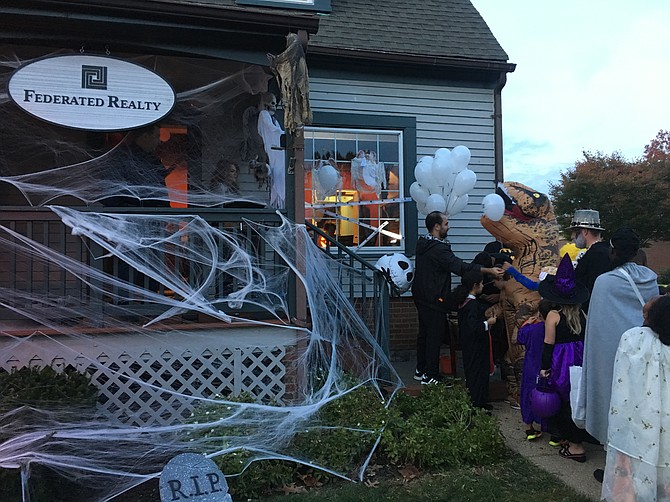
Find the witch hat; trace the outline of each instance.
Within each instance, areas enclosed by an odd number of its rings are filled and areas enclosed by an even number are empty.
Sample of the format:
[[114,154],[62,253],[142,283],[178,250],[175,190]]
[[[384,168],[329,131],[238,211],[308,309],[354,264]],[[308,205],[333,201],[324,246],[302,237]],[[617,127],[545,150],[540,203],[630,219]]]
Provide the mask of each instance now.
[[542,298],[558,304],[570,305],[575,304],[583,304],[589,297],[589,290],[582,284],[577,282],[576,275],[570,256],[566,253],[561,260],[558,267],[555,275],[548,275],[539,285],[538,290]]

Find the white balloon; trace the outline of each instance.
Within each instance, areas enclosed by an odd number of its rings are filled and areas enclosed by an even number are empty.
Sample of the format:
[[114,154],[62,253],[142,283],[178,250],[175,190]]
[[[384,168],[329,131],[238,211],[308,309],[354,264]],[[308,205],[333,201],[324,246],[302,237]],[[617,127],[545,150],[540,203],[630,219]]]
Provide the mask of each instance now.
[[473,189],[475,185],[477,180],[476,174],[475,172],[467,168],[458,173],[455,179],[453,184],[452,193],[458,196],[464,195]]
[[433,160],[432,165],[432,172],[433,178],[436,184],[440,186],[445,186],[452,170],[451,159],[443,156],[441,157],[437,157]]
[[435,159],[438,160],[447,162],[450,166],[452,165],[451,156],[451,152],[452,151],[447,148],[438,148],[435,152]]
[[435,182],[432,186],[428,187],[430,194],[436,194],[440,195],[444,197],[444,190],[445,190],[444,186]]
[[449,204],[447,210],[448,215],[452,216],[461,212],[467,206],[469,197],[468,194],[465,194],[460,196],[452,196],[449,201]]
[[485,196],[482,202],[484,215],[493,221],[499,221],[503,217],[505,209],[505,205],[504,201],[500,195],[492,193]]
[[430,187],[434,185],[434,179],[432,173],[432,158],[428,158],[431,160],[425,162],[423,158],[416,166],[414,171],[415,179],[424,187]]
[[425,202],[423,203],[417,202],[417,209],[420,214],[424,215],[424,216],[428,214],[428,213],[425,208],[426,208],[426,204]]
[[413,199],[418,203],[425,203],[430,194],[429,191],[418,182],[414,182],[410,187],[410,194]]
[[323,195],[326,196],[333,195],[337,189],[338,185],[341,180],[339,173],[334,167],[329,164],[326,164],[318,169],[319,182],[323,191]]
[[447,205],[445,199],[441,195],[437,194],[431,194],[426,201],[425,208],[426,214],[430,213],[434,211],[438,211],[444,213],[446,210]]
[[453,163],[455,167],[459,172],[464,169],[468,164],[471,158],[471,154],[468,148],[462,145],[458,145],[451,151],[452,155]]

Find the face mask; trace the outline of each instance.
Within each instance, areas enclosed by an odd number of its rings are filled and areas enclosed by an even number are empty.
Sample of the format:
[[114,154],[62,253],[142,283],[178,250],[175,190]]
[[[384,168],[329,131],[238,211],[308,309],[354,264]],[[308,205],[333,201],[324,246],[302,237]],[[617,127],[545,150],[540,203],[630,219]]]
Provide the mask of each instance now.
[[582,234],[578,234],[574,240],[576,247],[581,249],[586,247],[586,242],[585,238]]

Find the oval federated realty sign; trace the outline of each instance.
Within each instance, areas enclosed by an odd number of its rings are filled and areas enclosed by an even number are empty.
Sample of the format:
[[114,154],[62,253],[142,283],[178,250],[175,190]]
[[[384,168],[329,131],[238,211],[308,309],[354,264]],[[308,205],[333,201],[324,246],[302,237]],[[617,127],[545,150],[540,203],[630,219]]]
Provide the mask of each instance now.
[[131,62],[107,56],[72,54],[36,60],[17,69],[9,80],[9,94],[13,101],[26,112],[45,121],[70,128],[95,131],[111,131],[132,129],[158,121],[171,111],[175,103],[175,94],[171,86],[160,76],[147,68]]

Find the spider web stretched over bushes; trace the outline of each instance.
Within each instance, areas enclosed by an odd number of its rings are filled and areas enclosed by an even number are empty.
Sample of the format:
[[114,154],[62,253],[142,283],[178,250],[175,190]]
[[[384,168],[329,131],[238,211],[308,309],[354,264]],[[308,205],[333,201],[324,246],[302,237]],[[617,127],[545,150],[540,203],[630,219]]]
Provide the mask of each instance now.
[[[79,358],[89,375],[99,371],[160,396],[168,407],[178,403],[194,410],[208,409],[194,421],[188,419],[163,425],[136,425],[89,410],[23,406],[0,410],[0,469],[21,469],[26,501],[39,479],[30,475],[43,466],[94,491],[96,500],[108,500],[158,475],[169,459],[182,452],[200,452],[212,458],[242,449],[251,453],[244,461],[275,458],[307,463],[341,476],[347,476],[292,449],[291,440],[298,431],[333,427],[319,422],[319,409],[359,386],[372,385],[383,399],[381,386],[397,389],[401,382],[387,358],[339,286],[338,279],[353,273],[322,254],[303,227],[281,217],[278,227],[242,220],[252,231],[242,235],[238,225],[213,225],[195,209],[239,200],[267,202],[267,196],[251,177],[241,198],[209,185],[214,161],[225,153],[221,145],[234,152],[242,138],[232,124],[241,113],[236,101],[266,88],[267,78],[255,67],[230,63],[217,69],[214,63],[154,57],[139,60],[157,69],[171,65],[198,76],[197,85],[177,84],[178,105],[167,121],[198,135],[202,148],[197,152],[181,150],[179,162],[198,167],[188,174],[188,190],[176,196],[157,183],[131,183],[111,161],[118,146],[103,145],[85,134],[43,124],[17,112],[5,95],[9,70],[28,59],[8,57],[5,47],[0,65],[0,105],[1,187],[15,206],[24,198],[43,215],[48,203],[61,203],[48,207],[71,234],[63,240],[80,240],[86,260],[43,243],[37,232],[29,237],[10,224],[0,225],[0,253],[5,262],[29,263],[66,284],[62,289],[19,288],[10,280],[1,281],[0,305],[41,327],[29,336],[18,337],[3,331],[0,358],[4,361],[18,350],[29,352],[46,343],[63,354]],[[298,376],[294,399],[283,405],[242,403],[219,396],[202,397],[126,373],[122,366],[105,365],[98,359],[84,355],[78,349],[95,343],[98,353],[113,352],[107,337],[82,333],[81,324],[101,332],[130,333],[149,347],[158,343],[171,317],[193,311],[227,323],[249,323],[285,331],[295,337],[296,357],[287,361],[286,374]],[[182,210],[177,214],[143,214],[135,208],[127,212],[101,209],[100,202],[119,193],[141,201],[186,199],[192,211]],[[297,327],[289,320],[290,275],[303,286],[311,320],[310,328]],[[133,304],[152,305],[160,314],[141,314],[144,323],[136,323]],[[172,328],[188,345],[201,336],[197,329],[180,332]],[[91,297],[115,306],[115,315],[100,317],[100,306]],[[187,264],[188,275],[178,267],[166,267],[166,260]],[[358,432],[377,442],[380,431],[362,430]],[[136,281],[122,271],[135,270],[144,280]],[[227,330],[220,330],[220,344],[226,344]],[[282,261],[268,262],[268,250]],[[173,152],[166,148],[161,159],[164,163]],[[73,296],[73,292],[87,291],[86,299]],[[264,315],[243,315],[247,308]],[[112,260],[116,263],[114,271],[105,265]]]

